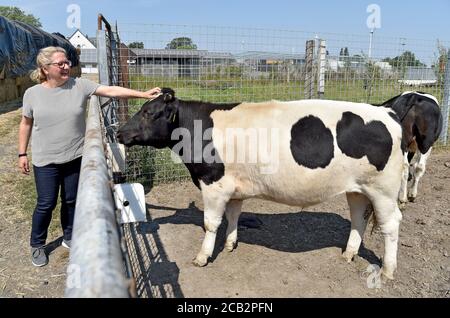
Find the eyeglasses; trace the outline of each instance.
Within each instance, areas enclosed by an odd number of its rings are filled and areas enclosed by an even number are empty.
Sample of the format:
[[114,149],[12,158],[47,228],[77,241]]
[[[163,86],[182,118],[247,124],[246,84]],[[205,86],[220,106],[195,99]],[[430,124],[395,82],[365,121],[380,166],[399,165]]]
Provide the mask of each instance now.
[[69,67],[73,66],[72,65],[71,61],[68,60],[66,61],[51,63],[46,64],[49,65],[54,65],[62,69],[66,64]]

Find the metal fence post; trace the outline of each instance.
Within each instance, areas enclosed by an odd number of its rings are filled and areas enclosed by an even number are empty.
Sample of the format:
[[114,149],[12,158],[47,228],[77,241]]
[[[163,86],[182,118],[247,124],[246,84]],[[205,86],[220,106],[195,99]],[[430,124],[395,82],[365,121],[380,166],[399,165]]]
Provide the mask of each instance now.
[[441,109],[443,117],[443,129],[440,136],[440,141],[441,141],[443,145],[447,145],[448,135],[449,114],[450,98],[450,50],[448,50],[447,55],[447,61],[445,70],[444,85],[444,92],[443,99],[441,107],[443,109]]
[[[105,23],[106,30],[101,30],[102,21],[106,21],[100,14],[99,19],[99,27],[97,31],[97,46],[98,44],[97,52],[99,72],[99,78],[100,84],[107,85],[118,85],[118,76],[117,71],[118,67],[117,54],[117,44],[112,31],[110,25]],[[102,109],[108,142],[115,142],[115,130],[118,123],[117,118],[117,114],[118,103],[116,99],[101,98],[101,104],[107,104],[107,106]]]
[[305,78],[305,99],[309,99],[313,98],[314,94],[314,70],[313,72],[314,66],[314,51],[315,41],[313,40],[308,40],[306,43],[306,57]]
[[100,84],[105,85],[110,85],[109,80],[109,72],[108,67],[107,52],[106,35],[104,30],[97,30],[97,55],[99,75],[99,80]]

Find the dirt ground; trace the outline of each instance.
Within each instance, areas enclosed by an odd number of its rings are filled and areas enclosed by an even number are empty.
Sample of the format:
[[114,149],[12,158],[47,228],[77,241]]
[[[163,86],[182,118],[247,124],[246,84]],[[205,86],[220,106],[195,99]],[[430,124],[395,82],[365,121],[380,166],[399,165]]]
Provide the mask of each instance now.
[[204,235],[203,226],[203,206],[200,193],[191,182],[157,186],[147,194],[148,223],[133,226],[127,231],[131,257],[137,277],[137,292],[142,297],[441,297],[450,298],[450,152],[435,151],[428,162],[427,171],[419,186],[419,194],[415,203],[409,203],[403,211],[399,242],[398,267],[394,281],[381,281],[381,288],[377,288],[376,274],[370,272],[369,264],[380,265],[385,242],[377,229],[371,235],[369,226],[358,256],[349,265],[340,256],[346,244],[350,228],[349,215],[345,195],[322,204],[303,209],[256,199],[244,201],[242,219],[258,221],[251,224],[242,224],[239,229],[237,249],[230,253],[224,250],[226,220],[220,228],[212,261],[205,267],[199,268],[192,265],[192,260],[200,249]]
[[[226,220],[220,228],[212,262],[203,268],[194,267],[191,262],[200,248],[203,238],[203,206],[200,193],[190,182],[156,186],[147,195],[148,222],[129,226],[126,231],[130,257],[136,277],[136,288],[139,297],[374,297],[450,297],[450,152],[435,151],[429,159],[426,173],[419,186],[419,195],[415,203],[409,203],[404,211],[400,231],[398,267],[395,281],[383,283],[381,288],[368,288],[367,279],[374,276],[366,271],[371,263],[379,266],[384,244],[380,233],[367,231],[359,255],[348,265],[340,256],[348,236],[350,225],[345,197],[338,197],[326,203],[304,209],[253,199],[243,204],[242,225],[239,230],[239,241],[237,249],[231,253],[223,251]],[[0,109],[0,246],[0,297],[63,297],[69,252],[60,245],[60,230],[53,231],[49,239],[50,263],[40,269],[31,265],[29,239],[32,211],[23,211],[22,201],[27,196],[17,195],[16,181],[31,182],[16,169],[17,131],[20,112],[18,103]],[[252,224],[247,217],[258,220]]]
[[[64,293],[66,274],[66,269],[69,255],[68,250],[60,246],[61,242],[59,225],[56,224],[57,231],[51,231],[47,241],[50,261],[47,266],[40,268],[34,267],[31,263],[31,257],[29,243],[32,209],[29,205],[25,205],[24,201],[29,200],[33,189],[33,175],[25,176],[19,173],[17,166],[17,136],[21,113],[21,100],[0,104],[0,234],[0,297],[63,297]],[[25,191],[19,187],[27,186]]]

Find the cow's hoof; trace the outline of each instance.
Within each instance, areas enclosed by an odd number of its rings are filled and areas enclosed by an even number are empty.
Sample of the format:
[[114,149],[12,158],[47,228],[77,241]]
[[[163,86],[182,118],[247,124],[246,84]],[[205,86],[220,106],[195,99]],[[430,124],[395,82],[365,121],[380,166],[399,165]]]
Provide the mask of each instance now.
[[406,209],[406,202],[399,201],[398,204],[399,209],[402,210]]
[[415,202],[416,197],[410,196],[408,198],[409,202]]
[[202,256],[198,255],[192,262],[194,266],[201,267],[205,266],[207,265],[208,257],[203,255]]
[[394,272],[390,270],[385,270],[387,269],[383,267],[381,272],[382,276],[385,280],[394,280],[394,276],[393,274]]
[[234,242],[229,242],[231,243],[226,242],[225,247],[225,248],[228,252],[232,252],[235,248],[236,247],[236,243]]
[[344,260],[346,260],[347,263],[351,263],[353,259],[353,258],[357,253],[351,251],[347,251],[346,249],[346,251],[341,254],[343,255],[341,255]]

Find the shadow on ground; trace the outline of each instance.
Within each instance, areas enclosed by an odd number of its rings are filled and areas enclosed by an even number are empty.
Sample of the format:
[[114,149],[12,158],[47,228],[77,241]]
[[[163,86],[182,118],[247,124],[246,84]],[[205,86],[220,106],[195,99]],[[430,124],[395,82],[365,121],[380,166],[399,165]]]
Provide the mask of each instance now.
[[[238,241],[243,243],[262,246],[279,251],[294,253],[299,253],[331,247],[337,247],[344,251],[350,230],[350,222],[336,213],[303,211],[298,213],[264,214],[243,212],[239,220]],[[137,279],[137,289],[138,297],[184,297],[178,282],[179,268],[175,263],[168,261],[167,256],[158,234],[159,224],[192,224],[203,228],[203,211],[199,210],[192,201],[188,207],[183,209],[147,204],[147,210],[152,209],[175,211],[173,215],[153,219],[147,214],[148,222],[130,226],[128,233],[128,243],[131,247],[132,262]],[[224,249],[225,233],[227,224],[226,219],[219,228],[214,253],[210,261],[214,262],[219,253]],[[377,264],[381,267],[381,261],[374,253],[362,244],[358,255],[372,264]]]

